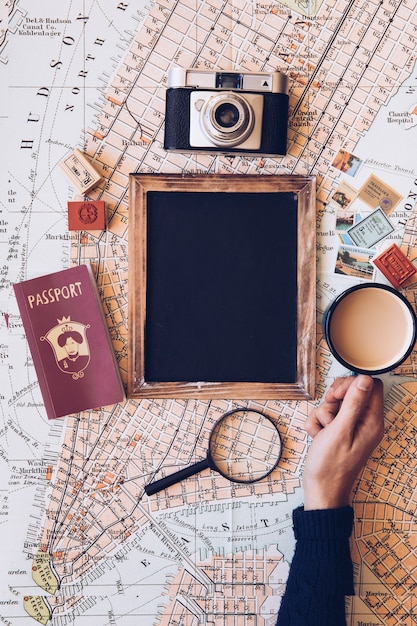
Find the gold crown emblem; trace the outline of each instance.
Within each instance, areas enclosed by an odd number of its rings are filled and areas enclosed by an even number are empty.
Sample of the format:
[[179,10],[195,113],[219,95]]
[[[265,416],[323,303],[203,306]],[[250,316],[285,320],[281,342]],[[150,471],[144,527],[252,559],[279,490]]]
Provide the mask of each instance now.
[[70,316],[66,317],[65,316],[61,319],[57,319],[58,324],[61,324],[66,323],[71,321],[70,318]]
[[71,319],[70,321],[70,316],[66,317],[65,316],[61,319],[57,319],[58,325],[61,326],[60,331],[63,332],[68,332],[73,330],[73,326],[71,324],[70,326]]

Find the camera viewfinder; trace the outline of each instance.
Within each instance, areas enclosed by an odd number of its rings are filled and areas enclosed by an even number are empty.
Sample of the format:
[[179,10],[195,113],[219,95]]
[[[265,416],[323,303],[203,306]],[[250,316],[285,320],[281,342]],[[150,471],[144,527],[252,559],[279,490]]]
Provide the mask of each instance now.
[[215,88],[232,89],[242,89],[243,85],[243,75],[238,73],[216,72],[216,81]]

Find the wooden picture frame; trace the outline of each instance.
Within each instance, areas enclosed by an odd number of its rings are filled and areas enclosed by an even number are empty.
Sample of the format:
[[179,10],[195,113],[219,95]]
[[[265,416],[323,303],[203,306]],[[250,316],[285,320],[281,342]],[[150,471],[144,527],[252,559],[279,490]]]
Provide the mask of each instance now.
[[312,399],[315,391],[315,284],[316,280],[315,217],[315,177],[297,175],[131,174],[130,180],[129,235],[129,279],[128,396],[137,398]]

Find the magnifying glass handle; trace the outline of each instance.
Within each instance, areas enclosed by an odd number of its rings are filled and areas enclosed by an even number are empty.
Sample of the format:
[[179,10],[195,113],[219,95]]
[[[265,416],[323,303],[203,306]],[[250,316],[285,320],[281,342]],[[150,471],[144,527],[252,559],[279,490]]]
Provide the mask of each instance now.
[[152,495],[175,484],[210,467],[207,458],[198,462],[173,474],[156,481],[145,486],[145,491],[147,495]]

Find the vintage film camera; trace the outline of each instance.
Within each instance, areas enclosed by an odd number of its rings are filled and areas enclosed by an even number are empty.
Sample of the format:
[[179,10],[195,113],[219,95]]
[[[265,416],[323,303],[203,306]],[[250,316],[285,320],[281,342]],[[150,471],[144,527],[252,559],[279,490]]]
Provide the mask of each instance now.
[[259,72],[219,71],[192,69],[172,68],[169,73],[166,97],[166,110],[164,148],[169,151],[184,152],[201,152],[273,156],[286,154],[288,115],[288,78],[280,72]]

